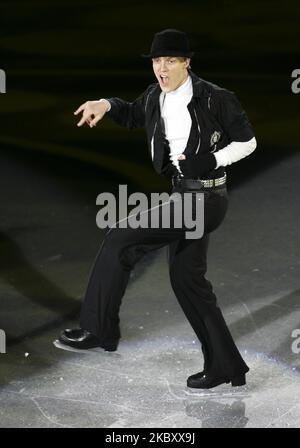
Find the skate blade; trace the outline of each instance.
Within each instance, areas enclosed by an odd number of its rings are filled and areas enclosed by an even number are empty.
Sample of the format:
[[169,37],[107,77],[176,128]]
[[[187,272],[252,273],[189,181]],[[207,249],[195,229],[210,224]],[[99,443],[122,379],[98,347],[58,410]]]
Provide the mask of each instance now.
[[103,353],[104,351],[105,350],[100,347],[97,347],[89,349],[77,349],[73,347],[65,345],[58,340],[54,340],[53,343],[55,347],[63,350],[72,352],[81,353],[92,353],[90,352],[99,353]]

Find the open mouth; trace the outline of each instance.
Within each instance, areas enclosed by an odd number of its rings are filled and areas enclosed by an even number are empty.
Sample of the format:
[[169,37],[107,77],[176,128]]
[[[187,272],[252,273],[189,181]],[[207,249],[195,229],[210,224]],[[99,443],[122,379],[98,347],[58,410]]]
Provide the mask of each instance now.
[[162,85],[166,86],[167,84],[168,86],[169,78],[166,76],[160,75],[160,78]]

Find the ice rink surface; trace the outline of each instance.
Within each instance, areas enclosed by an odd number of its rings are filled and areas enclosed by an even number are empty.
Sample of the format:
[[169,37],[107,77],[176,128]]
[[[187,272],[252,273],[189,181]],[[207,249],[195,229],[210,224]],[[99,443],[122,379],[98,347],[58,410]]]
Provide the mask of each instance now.
[[[142,260],[133,272],[121,309],[121,339],[117,352],[108,353],[98,349],[83,352],[60,350],[53,343],[62,329],[77,326],[80,303],[92,262],[103,236],[95,224],[95,196],[88,198],[75,192],[80,191],[80,179],[60,180],[54,175],[6,155],[1,156],[2,178],[1,263],[0,289],[1,299],[1,328],[5,329],[9,342],[6,354],[0,354],[0,427],[26,427],[177,428],[254,428],[300,427],[300,344],[291,334],[300,327],[300,234],[299,183],[300,155],[295,153],[251,177],[230,191],[230,204],[224,223],[211,237],[207,278],[212,282],[226,320],[237,344],[250,369],[246,386],[233,388],[228,384],[204,391],[186,388],[187,376],[202,370],[203,361],[200,345],[179,306],[169,283],[165,248]],[[101,184],[102,192],[111,187],[108,181]]]

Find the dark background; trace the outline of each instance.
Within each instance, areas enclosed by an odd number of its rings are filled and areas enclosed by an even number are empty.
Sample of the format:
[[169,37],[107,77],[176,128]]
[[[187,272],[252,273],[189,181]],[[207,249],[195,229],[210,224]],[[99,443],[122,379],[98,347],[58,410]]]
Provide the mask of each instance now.
[[291,72],[300,65],[300,2],[292,1],[180,1],[164,2],[155,0],[151,2],[131,1],[124,2],[56,0],[55,1],[1,1],[1,67],[7,73],[7,93],[0,96],[0,150],[21,157],[34,164],[47,160],[46,166],[63,178],[72,172],[72,177],[85,176],[88,184],[92,171],[99,181],[114,179],[115,183],[128,183],[132,188],[149,191],[166,187],[166,181],[154,173],[149,159],[143,130],[130,131],[117,126],[106,118],[93,129],[76,127],[77,118],[73,116],[73,111],[86,100],[115,96],[131,101],[144,91],[148,84],[155,81],[150,62],[139,56],[148,52],[155,32],[171,27],[186,31],[190,38],[191,46],[200,53],[192,62],[192,70],[201,77],[234,91],[246,109],[256,133],[258,148],[253,156],[228,169],[230,183],[239,181],[299,148],[299,96],[291,92]]

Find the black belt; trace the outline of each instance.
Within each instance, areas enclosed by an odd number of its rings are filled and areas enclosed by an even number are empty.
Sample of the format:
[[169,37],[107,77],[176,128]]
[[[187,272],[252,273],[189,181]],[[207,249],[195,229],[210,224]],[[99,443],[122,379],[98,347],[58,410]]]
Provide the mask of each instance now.
[[184,189],[199,190],[213,188],[220,186],[225,186],[226,184],[226,173],[223,177],[215,179],[187,179],[177,176],[173,176],[172,179],[172,183],[173,187],[179,187]]

